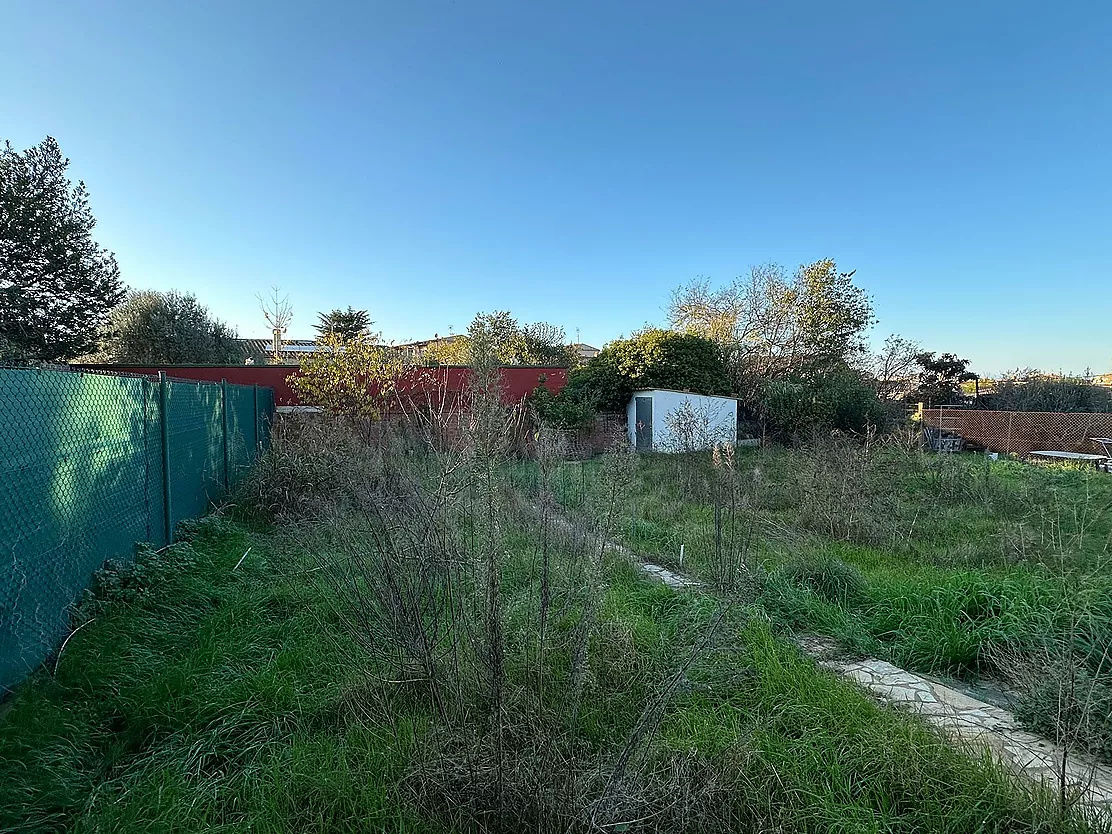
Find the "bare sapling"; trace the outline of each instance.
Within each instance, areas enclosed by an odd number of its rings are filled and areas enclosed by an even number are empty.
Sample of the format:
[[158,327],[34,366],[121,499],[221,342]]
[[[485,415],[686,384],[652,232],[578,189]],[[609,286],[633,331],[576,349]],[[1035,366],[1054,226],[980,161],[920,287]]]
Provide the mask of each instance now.
[[464,442],[465,412],[461,398],[448,389],[447,368],[412,368],[407,374],[407,395],[397,399],[399,415],[411,441],[416,445],[417,457],[424,466],[427,480],[435,502],[447,509],[457,506],[470,485],[469,472],[470,457],[468,444]]
[[540,514],[540,549],[537,652],[537,684],[539,702],[544,705],[544,659],[548,621],[552,598],[551,566],[552,546],[551,528],[556,499],[553,489],[553,475],[562,458],[565,447],[562,436],[550,426],[540,424],[536,436],[534,446],[539,473],[537,496]]
[[[348,641],[368,662],[366,667],[386,689],[424,691],[442,720],[450,720],[453,705],[461,703],[463,691],[460,634],[467,626],[458,602],[464,558],[460,541],[443,506],[434,499],[436,492],[406,467],[395,443],[363,448],[382,469],[381,476],[371,481],[363,479],[368,467],[354,464],[349,471],[358,482],[347,485],[341,501],[322,506],[314,523],[298,532],[303,549],[316,555],[319,563],[306,577],[322,587],[332,615]],[[340,466],[331,475],[337,477]]]
[[504,735],[505,645],[502,600],[503,515],[505,503],[498,477],[499,466],[506,461],[513,444],[521,436],[523,412],[520,407],[509,407],[504,404],[499,367],[493,344],[477,337],[472,339],[472,369],[467,394],[469,404],[465,443],[469,453],[472,501],[472,524],[475,565],[477,570],[484,625],[484,661],[487,672],[492,734],[495,750],[495,819],[501,818],[505,779]]
[[732,443],[715,444],[712,451],[713,483],[714,545],[711,573],[713,584],[729,595],[736,594],[741,588],[745,577],[750,576],[749,553],[754,534],[754,521],[751,497],[743,492],[743,481],[738,474],[735,447]]

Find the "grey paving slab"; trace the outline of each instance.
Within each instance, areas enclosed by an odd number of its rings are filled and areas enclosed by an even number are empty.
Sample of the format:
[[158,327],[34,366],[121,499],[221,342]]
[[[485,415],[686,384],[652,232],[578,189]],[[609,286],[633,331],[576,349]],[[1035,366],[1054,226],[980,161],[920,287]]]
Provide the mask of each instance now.
[[[1022,729],[1014,715],[1004,708],[984,702],[942,684],[878,659],[839,660],[828,638],[803,637],[797,643],[822,666],[853,681],[880,699],[891,702],[914,712],[960,745],[987,749],[1008,768],[1021,776],[1056,787],[1062,767],[1064,749],[1043,737]],[[1065,776],[1070,789],[1079,792],[1078,804],[1097,814],[1112,818],[1112,769],[1081,752],[1071,751],[1065,759]]]

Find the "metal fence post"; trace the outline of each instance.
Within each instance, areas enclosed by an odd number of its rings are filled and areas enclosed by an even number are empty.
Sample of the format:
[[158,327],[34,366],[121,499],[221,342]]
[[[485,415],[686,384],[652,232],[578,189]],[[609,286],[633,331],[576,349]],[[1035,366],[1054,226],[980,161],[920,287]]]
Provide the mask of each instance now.
[[224,483],[225,493],[229,488],[229,455],[228,432],[227,386],[227,379],[221,379],[221,406],[222,428],[223,461]]
[[168,400],[169,385],[165,372],[160,371],[158,375],[160,388],[160,421],[161,435],[163,503],[166,544],[172,544],[174,540],[172,519],[171,484],[169,437]]
[[260,438],[259,425],[260,421],[258,391],[258,384],[254,382],[253,387],[254,408],[253,413],[254,417],[253,421],[254,427],[254,451],[252,460],[258,457],[260,450]]

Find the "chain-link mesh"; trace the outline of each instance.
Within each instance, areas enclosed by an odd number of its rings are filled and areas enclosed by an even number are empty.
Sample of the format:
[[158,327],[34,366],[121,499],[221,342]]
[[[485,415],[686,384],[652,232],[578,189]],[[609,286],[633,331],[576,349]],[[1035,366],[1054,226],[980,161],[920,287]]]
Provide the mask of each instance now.
[[[260,450],[267,447],[273,404],[273,389],[50,370],[0,368],[0,686],[9,688],[46,657],[69,628],[70,607],[106,559],[130,558],[137,542],[168,543],[167,524],[199,515],[246,472]],[[169,479],[164,478],[163,460],[168,461]]]
[[1112,438],[1112,414],[1079,412],[1030,412],[994,411],[954,408],[929,408],[922,411],[923,424],[960,438],[967,444],[997,452],[1025,456],[1036,450],[1048,450],[1087,454],[1103,454],[1103,446],[1093,441],[1093,437]]

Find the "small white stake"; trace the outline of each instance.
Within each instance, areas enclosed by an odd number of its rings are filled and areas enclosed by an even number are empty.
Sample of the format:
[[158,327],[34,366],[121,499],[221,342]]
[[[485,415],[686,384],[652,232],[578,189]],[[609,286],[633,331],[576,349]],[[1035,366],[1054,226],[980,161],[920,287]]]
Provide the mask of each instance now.
[[236,564],[233,569],[234,573],[254,547],[249,547],[247,550]]

